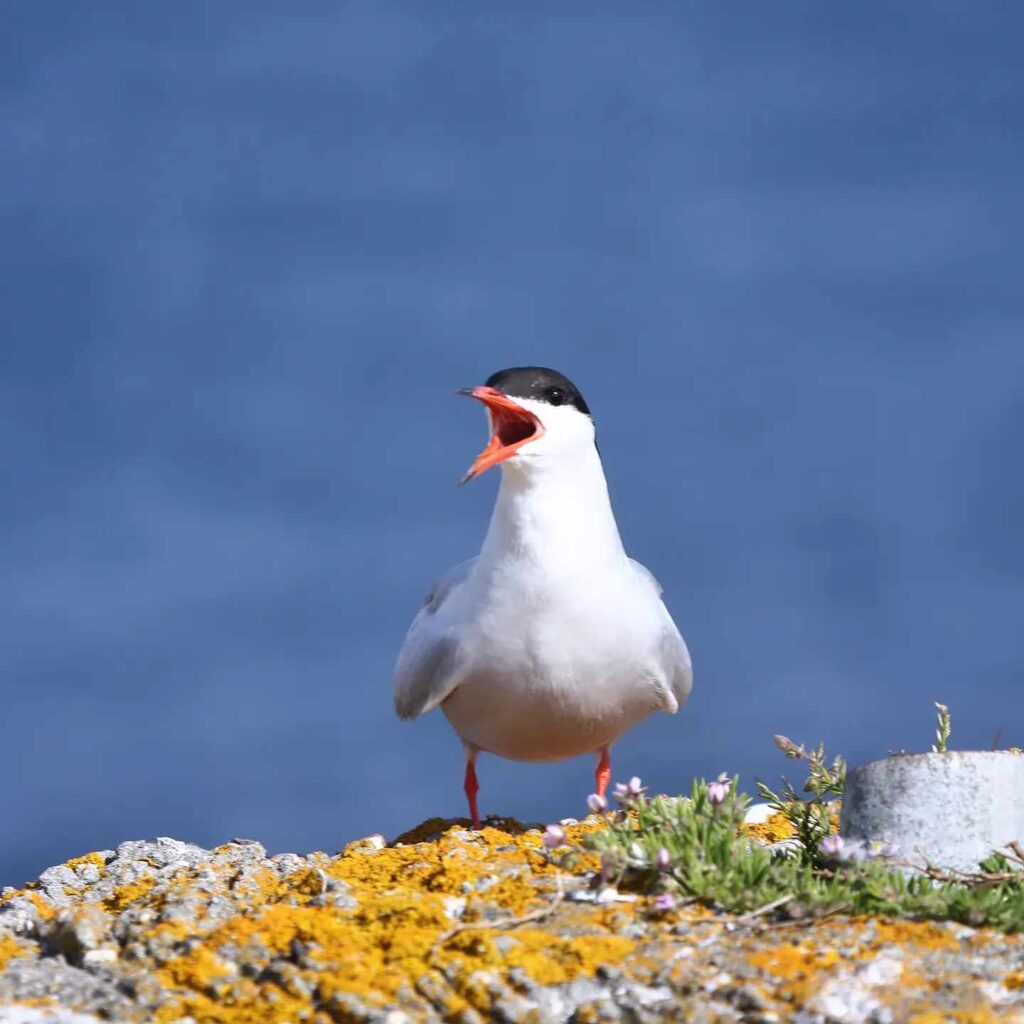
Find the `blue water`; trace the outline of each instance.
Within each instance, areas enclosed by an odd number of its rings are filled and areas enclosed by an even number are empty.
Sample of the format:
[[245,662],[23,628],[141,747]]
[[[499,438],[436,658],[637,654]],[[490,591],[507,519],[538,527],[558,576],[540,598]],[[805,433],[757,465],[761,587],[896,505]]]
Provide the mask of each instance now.
[[[1024,742],[1024,485],[1020,454],[1024,425],[1024,154],[1020,8],[996,3],[694,8],[671,3],[567,5],[224,3],[12,5],[0,41],[2,532],[3,819],[0,882],[14,884],[71,855],[158,833],[207,844],[255,836],[274,850],[330,849],[371,831],[393,834],[431,815],[463,814],[460,748],[439,714],[401,725],[392,714],[390,668],[408,622],[435,573],[478,550],[497,477],[454,486],[485,438],[480,408],[452,394],[508,364],[551,364],[576,380],[594,412],[617,515],[630,552],[654,569],[694,655],[697,688],[685,712],[642,725],[615,749],[615,772],[669,791],[725,769],[775,779],[787,766],[769,739],[779,730],[862,760],[931,743],[934,699],[953,706],[955,746]],[[583,812],[593,765],[586,760],[530,767],[481,759],[482,809],[541,821]]]

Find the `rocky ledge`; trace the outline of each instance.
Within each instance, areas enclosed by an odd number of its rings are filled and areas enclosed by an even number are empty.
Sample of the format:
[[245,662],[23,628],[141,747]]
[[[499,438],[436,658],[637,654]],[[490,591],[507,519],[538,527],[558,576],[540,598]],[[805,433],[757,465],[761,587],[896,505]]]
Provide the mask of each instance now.
[[[239,839],[210,850],[167,838],[123,843],[117,850],[91,853],[45,871],[36,883],[0,896],[0,1024],[40,1021],[87,1024],[95,1021],[240,1024],[445,1021],[450,1022],[787,1021],[855,1024],[1024,1021],[1024,938],[956,924],[831,916],[817,921],[773,920],[770,914],[720,915],[694,904],[662,913],[648,899],[591,887],[581,872],[567,877],[545,853],[539,833],[505,820],[471,833],[460,823],[432,820],[388,845],[376,836],[351,844],[338,854],[268,856],[260,843]],[[572,838],[600,826],[595,818],[566,828]]]

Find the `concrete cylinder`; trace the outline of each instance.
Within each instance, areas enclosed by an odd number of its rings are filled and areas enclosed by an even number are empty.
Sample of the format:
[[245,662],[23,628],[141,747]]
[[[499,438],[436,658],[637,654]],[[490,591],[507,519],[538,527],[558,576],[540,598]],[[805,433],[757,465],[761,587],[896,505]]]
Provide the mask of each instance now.
[[842,802],[840,833],[844,838],[867,841],[882,840],[898,845],[897,859],[922,867],[928,863],[947,870],[975,871],[980,861],[1013,840],[1024,844],[1024,755],[1003,751],[954,751],[892,756],[849,770]]

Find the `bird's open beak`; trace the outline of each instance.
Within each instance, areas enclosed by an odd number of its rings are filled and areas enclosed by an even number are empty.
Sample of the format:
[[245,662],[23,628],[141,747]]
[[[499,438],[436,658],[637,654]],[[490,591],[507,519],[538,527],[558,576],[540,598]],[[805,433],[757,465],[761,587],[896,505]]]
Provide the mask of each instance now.
[[481,452],[460,482],[465,483],[513,455],[525,444],[542,436],[545,431],[540,421],[533,413],[516,403],[496,389],[486,386],[478,386],[474,388],[461,389],[458,393],[479,400],[487,407],[492,425],[493,434],[486,448]]

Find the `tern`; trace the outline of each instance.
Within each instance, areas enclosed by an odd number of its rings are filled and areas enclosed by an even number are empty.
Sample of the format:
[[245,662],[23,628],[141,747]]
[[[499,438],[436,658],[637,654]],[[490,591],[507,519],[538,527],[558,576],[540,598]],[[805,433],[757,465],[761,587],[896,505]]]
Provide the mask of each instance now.
[[516,367],[495,372],[484,385],[460,391],[485,405],[491,438],[463,479],[463,483],[498,465],[502,479],[481,553],[450,570],[432,585],[407,634],[395,668],[395,706],[400,719],[413,719],[439,706],[467,750],[464,786],[473,828],[480,828],[476,757],[481,751],[517,761],[551,761],[587,754],[597,756],[596,791],[603,798],[611,775],[610,747],[621,735],[657,710],[675,714],[692,690],[692,668],[688,648],[661,598],[662,588],[649,570],[626,555],[612,510],[590,410],[577,387],[563,374],[544,367]]

